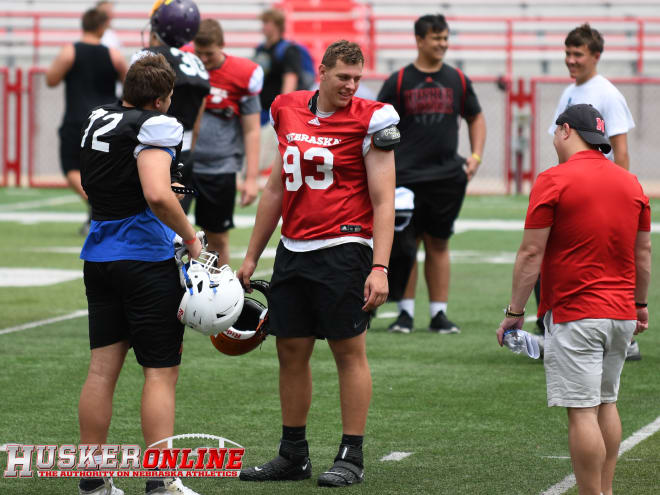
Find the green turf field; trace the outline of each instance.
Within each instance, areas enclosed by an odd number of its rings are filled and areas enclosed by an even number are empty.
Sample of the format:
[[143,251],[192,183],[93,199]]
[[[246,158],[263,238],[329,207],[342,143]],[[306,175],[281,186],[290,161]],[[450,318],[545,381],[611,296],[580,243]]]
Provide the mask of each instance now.
[[[420,278],[415,321],[417,330],[410,335],[390,334],[385,329],[395,316],[375,319],[368,334],[368,352],[373,378],[373,396],[365,440],[365,484],[347,489],[354,493],[387,494],[539,494],[572,473],[568,457],[566,412],[560,408],[546,408],[543,364],[514,354],[496,345],[495,332],[510,294],[512,261],[523,233],[519,230],[466,230],[452,239],[452,285],[448,316],[463,328],[460,335],[435,335],[425,331],[429,321],[426,291]],[[79,317],[6,334],[1,330],[32,322],[64,316],[87,307],[81,278],[39,287],[0,287],[3,321],[0,325],[0,444],[74,444],[78,443],[77,403],[89,358],[86,317]],[[273,338],[267,339],[262,348],[242,357],[221,356],[203,336],[187,330],[177,396],[177,433],[207,433],[232,439],[246,448],[245,465],[265,462],[275,454],[280,434],[277,364]],[[84,208],[68,190],[4,189],[0,189],[0,280],[26,277],[3,269],[40,268],[64,270],[69,274],[83,270],[78,254],[83,239],[78,233]],[[333,360],[325,342],[318,342],[313,359],[314,398],[307,428],[314,474],[312,480],[294,483],[249,484],[230,479],[194,479],[185,483],[202,494],[229,493],[297,493],[317,490],[314,477],[331,465],[341,434],[337,380]],[[625,365],[619,402],[624,438],[660,417],[660,332],[658,328],[660,284],[655,277],[650,292],[651,329],[639,338],[643,360]],[[628,451],[619,462],[614,492],[624,494],[655,494],[659,493],[660,432]],[[109,441],[119,444],[141,443],[139,412],[142,373],[130,352],[116,391]],[[482,196],[467,198],[460,219],[523,221],[527,197]],[[0,479],[0,494],[77,494],[76,480]],[[251,229],[236,228],[231,234],[233,268],[238,269]],[[129,494],[144,494],[143,480],[119,479],[115,483]],[[391,452],[413,453],[401,461],[380,461]],[[267,279],[273,259],[263,259],[257,269]],[[379,309],[379,316],[397,311],[393,303]],[[255,207],[235,210],[237,215],[254,215]],[[6,454],[0,452],[0,470],[4,471]],[[660,256],[655,252],[655,267],[660,266]]]

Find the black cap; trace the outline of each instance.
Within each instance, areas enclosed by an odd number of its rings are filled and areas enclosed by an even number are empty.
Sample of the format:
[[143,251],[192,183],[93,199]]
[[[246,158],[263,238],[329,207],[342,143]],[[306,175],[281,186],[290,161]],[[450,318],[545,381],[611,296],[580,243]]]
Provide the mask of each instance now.
[[576,104],[566,108],[564,112],[560,114],[555,123],[558,126],[567,123],[571,129],[575,129],[582,138],[589,144],[598,145],[599,149],[604,153],[609,153],[611,149],[610,143],[605,131],[605,123],[601,114],[591,104]]

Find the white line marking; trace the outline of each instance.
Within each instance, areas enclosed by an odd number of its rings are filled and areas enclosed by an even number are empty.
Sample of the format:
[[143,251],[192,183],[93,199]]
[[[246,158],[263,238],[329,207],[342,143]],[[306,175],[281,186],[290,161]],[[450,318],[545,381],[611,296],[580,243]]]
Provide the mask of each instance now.
[[272,269],[268,270],[265,270],[255,271],[252,276],[252,278],[268,276],[266,275],[272,275]]
[[381,318],[385,319],[388,318],[392,318],[397,317],[399,313],[397,312],[377,312],[376,317],[377,318]]
[[413,454],[412,452],[404,452],[394,451],[380,459],[381,462],[386,461],[399,461]]
[[570,459],[570,456],[557,456],[549,455],[547,456],[541,456],[542,458],[553,459]]
[[28,323],[16,326],[7,328],[0,330],[0,335],[2,335],[25,330],[58,322],[76,318],[86,316],[88,315],[88,310],[78,310],[66,315]]
[[[0,221],[29,224],[45,222],[56,223],[82,223],[88,219],[87,213],[26,212],[22,213],[17,213],[13,210],[45,205],[47,202],[34,201],[0,206]],[[472,231],[523,231],[524,224],[522,220],[471,219],[460,220],[455,221],[454,229],[456,234]],[[239,228],[249,228],[254,227],[255,215],[234,215],[235,226]],[[77,198],[55,198],[46,201],[54,202],[54,204],[76,202]],[[660,223],[656,222],[651,224],[651,233],[660,233]],[[194,216],[188,215],[189,220],[194,223]],[[20,208],[15,208],[16,204]],[[281,218],[279,224],[281,225]]]
[[82,200],[76,196],[62,196],[48,199],[35,200],[9,204],[0,205],[0,211],[13,211],[48,206],[52,206],[65,204],[78,203]]
[[[639,430],[635,432],[621,443],[618,455],[620,457],[626,452],[631,449],[644,440],[660,430],[660,416],[651,423],[643,427]],[[561,495],[576,485],[576,481],[575,474],[570,474],[561,481],[540,494],[543,495]]]
[[8,268],[0,267],[0,287],[24,287],[47,286],[83,278],[83,270],[42,269],[44,268]]
[[[14,212],[8,209],[4,209],[0,208],[0,222],[13,222],[27,225],[41,223],[82,223],[88,220],[88,214],[81,212],[60,213],[52,212]],[[255,217],[251,215],[234,215],[234,223],[237,228],[253,228]],[[193,225],[195,221],[194,216],[188,215],[189,220]]]

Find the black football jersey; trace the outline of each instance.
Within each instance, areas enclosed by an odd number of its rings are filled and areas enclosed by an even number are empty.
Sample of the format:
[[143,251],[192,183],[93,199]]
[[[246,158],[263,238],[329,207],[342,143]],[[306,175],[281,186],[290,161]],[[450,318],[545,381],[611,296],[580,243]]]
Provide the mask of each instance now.
[[92,220],[118,220],[138,214],[147,208],[137,169],[137,155],[142,149],[155,147],[166,148],[176,161],[180,151],[183,133],[182,125],[174,118],[159,112],[123,106],[119,102],[98,107],[91,112],[81,131],[81,179],[83,187],[88,196],[92,211]]
[[[145,48],[150,52],[163,54],[175,72],[176,76],[171,105],[167,114],[178,119],[183,125],[185,130],[189,130],[193,127],[203,100],[210,93],[209,75],[200,59],[194,53],[184,52],[176,48],[164,46]],[[140,56],[141,52],[133,56],[133,60]]]

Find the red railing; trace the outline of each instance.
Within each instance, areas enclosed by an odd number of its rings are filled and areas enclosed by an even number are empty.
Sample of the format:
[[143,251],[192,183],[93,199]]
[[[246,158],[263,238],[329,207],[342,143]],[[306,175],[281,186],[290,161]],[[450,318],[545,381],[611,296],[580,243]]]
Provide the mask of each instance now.
[[[451,16],[447,18],[453,33],[451,51],[501,52],[505,58],[505,74],[511,76],[514,72],[515,55],[524,52],[545,52],[562,49],[566,32],[580,23],[588,21],[602,30],[607,41],[606,52],[635,52],[636,73],[643,74],[646,54],[660,51],[660,17],[590,17],[543,17]],[[407,15],[375,14],[369,4],[357,4],[360,6],[349,13],[325,12],[303,12],[287,9],[287,36],[307,45],[316,59],[320,60],[324,46],[342,33],[332,30],[315,34],[305,23],[313,24],[315,17],[331,23],[335,17],[337,22],[351,20],[355,22],[355,38],[360,41],[367,56],[369,70],[373,69],[379,50],[414,50],[415,46],[412,25],[417,16]],[[0,18],[11,19],[28,19],[29,27],[0,27],[0,37],[14,36],[16,44],[33,46],[33,65],[39,65],[40,47],[57,46],[79,38],[78,24],[79,12],[65,12],[0,11]],[[232,30],[231,21],[257,21],[254,12],[234,12],[205,12],[205,16],[216,18],[223,23],[228,47],[254,48],[262,37],[258,27],[253,30]],[[125,47],[137,47],[143,44],[139,29],[116,29],[117,34]],[[147,13],[115,13],[116,22],[129,19],[143,22],[147,26]],[[44,27],[43,19],[70,19],[75,21],[75,27]],[[401,24],[395,29],[379,29],[379,23],[395,21]]]
[[[3,154],[2,158],[3,166],[2,180],[3,185],[9,185],[9,173],[13,172],[14,176],[14,180],[17,185],[21,183],[21,161],[22,135],[20,122],[22,122],[22,71],[20,68],[14,71],[14,82],[10,82],[10,74],[7,68],[0,68],[0,72],[3,80],[2,99],[3,109],[2,113],[3,123],[2,144]],[[14,117],[17,124],[10,127],[10,96],[13,96],[14,104]],[[14,151],[12,159],[10,151],[10,142],[9,138],[12,133],[13,130],[13,145]]]

